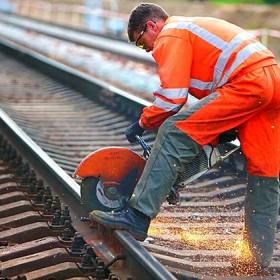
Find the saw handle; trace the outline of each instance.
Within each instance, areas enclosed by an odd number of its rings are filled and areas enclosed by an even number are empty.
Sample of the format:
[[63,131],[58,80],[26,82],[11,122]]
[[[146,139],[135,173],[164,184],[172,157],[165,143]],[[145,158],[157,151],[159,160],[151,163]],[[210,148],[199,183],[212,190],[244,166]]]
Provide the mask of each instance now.
[[147,160],[150,155],[151,153],[152,146],[146,143],[145,141],[141,136],[137,135],[135,137],[143,149],[144,150],[143,155]]

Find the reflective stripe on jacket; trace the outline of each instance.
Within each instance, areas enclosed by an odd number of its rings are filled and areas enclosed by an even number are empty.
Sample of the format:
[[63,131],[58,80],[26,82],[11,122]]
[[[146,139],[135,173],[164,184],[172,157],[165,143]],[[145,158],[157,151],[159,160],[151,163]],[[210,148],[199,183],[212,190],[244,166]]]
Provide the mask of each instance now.
[[152,129],[158,126],[168,117],[178,112],[187,101],[188,93],[200,99],[219,88],[225,84],[230,82],[232,78],[237,76],[240,71],[249,68],[252,70],[261,66],[270,65],[274,56],[266,47],[259,42],[258,38],[241,28],[233,24],[219,19],[203,17],[194,17],[190,18],[173,16],[168,18],[154,45],[153,56],[158,66],[158,72],[161,84],[154,92],[155,100],[152,106],[144,108],[141,120],[144,126],[148,129]]

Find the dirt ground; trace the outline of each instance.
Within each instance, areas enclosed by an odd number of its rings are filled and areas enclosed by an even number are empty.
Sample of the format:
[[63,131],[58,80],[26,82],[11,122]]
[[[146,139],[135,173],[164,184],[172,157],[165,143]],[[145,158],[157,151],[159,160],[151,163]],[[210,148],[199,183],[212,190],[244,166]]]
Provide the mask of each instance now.
[[[263,28],[280,29],[280,5],[255,5],[249,4],[227,5],[212,5],[206,1],[201,2],[199,1],[193,1],[179,2],[164,0],[155,0],[151,1],[160,5],[171,15],[196,16],[211,16],[225,19],[241,26],[247,29]],[[132,9],[141,2],[133,0],[118,0],[118,9],[120,13],[125,13],[129,14]],[[104,8],[110,9],[110,1],[103,1]]]
[[[280,5],[255,5],[249,4],[227,5],[212,5],[206,1],[201,2],[199,1],[195,1],[177,2],[165,0],[155,0],[151,1],[160,5],[171,15],[196,16],[207,16],[216,17],[227,20],[240,26],[246,29],[259,29],[266,28],[280,31]],[[118,9],[120,13],[129,14],[132,9],[141,2],[134,0],[118,0]],[[272,50],[276,57],[278,62],[280,62],[280,38],[268,37],[267,46]],[[110,1],[107,0],[103,2],[106,9],[110,9]]]
[[[171,0],[156,0],[148,1],[126,0],[102,0],[101,7],[106,10],[118,10],[119,13],[129,14],[132,9],[141,2],[153,2],[160,5],[171,15],[198,16],[210,16],[217,17],[228,20],[241,26],[247,29],[262,28],[280,29],[280,21],[279,17],[280,13],[280,4],[276,5],[255,5],[251,4],[219,5],[214,5],[204,0],[189,0],[183,1]],[[48,2],[53,4],[63,3],[70,4],[83,5],[87,2],[96,3],[99,1],[81,0],[67,0],[63,1],[59,0],[44,0],[44,2]],[[33,0],[34,2],[38,2],[38,0]]]

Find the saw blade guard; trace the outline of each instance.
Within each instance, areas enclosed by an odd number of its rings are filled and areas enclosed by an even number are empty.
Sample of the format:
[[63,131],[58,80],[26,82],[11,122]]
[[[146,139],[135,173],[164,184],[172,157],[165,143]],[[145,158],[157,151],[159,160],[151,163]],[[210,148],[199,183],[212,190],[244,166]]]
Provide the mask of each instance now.
[[129,149],[121,147],[109,147],[100,149],[90,154],[81,161],[73,175],[74,178],[82,179],[81,184],[81,199],[84,206],[89,213],[94,210],[109,211],[117,211],[123,209],[131,196],[136,185],[143,171],[146,161],[144,158]]

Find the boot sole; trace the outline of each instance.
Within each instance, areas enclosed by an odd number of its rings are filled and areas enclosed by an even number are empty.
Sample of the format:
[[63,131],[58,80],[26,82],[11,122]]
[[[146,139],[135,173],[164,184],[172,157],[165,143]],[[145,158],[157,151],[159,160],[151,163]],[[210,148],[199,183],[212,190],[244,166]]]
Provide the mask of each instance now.
[[143,241],[146,239],[147,235],[143,235],[143,232],[140,232],[137,230],[132,229],[132,230],[129,228],[124,224],[117,224],[101,219],[96,216],[93,216],[90,212],[89,216],[91,227],[97,227],[97,224],[100,224],[107,228],[119,230],[124,230],[128,232],[137,240],[142,242]]

